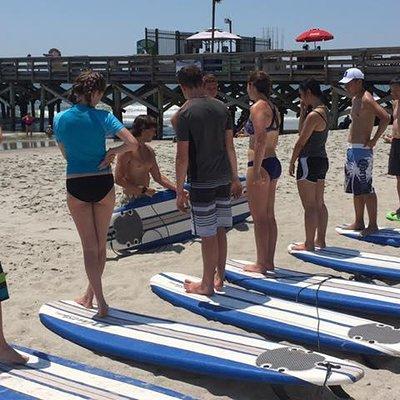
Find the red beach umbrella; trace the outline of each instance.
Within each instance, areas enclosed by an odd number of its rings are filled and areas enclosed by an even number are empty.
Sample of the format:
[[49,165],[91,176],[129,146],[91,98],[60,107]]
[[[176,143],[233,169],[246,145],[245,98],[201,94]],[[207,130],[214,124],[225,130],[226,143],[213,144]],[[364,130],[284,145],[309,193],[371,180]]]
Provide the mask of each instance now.
[[325,30],[321,29],[313,28],[302,33],[298,36],[296,37],[296,41],[299,42],[313,42],[326,41],[334,39],[334,38],[333,34]]

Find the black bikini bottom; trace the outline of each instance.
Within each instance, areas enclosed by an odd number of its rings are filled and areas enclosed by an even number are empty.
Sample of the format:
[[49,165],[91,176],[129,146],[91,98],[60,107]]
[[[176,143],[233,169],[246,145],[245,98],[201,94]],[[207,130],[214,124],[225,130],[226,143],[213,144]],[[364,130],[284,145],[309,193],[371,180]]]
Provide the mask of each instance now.
[[102,175],[95,175],[83,177],[71,178],[66,179],[66,187],[69,194],[78,199],[82,201],[92,203],[101,201],[110,191],[114,185],[114,179],[112,174],[106,174]]

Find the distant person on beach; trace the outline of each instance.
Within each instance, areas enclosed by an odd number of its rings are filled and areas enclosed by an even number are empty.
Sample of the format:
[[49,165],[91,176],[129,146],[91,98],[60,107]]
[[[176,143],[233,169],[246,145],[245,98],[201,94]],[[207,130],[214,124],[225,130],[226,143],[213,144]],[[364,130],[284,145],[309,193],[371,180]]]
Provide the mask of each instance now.
[[4,335],[3,324],[2,302],[10,298],[9,297],[6,281],[6,275],[4,273],[0,262],[0,363],[17,364],[25,364],[28,360],[28,358],[23,356],[13,349],[7,342]]
[[[208,74],[203,76],[203,84],[204,94],[213,98],[216,98],[218,93],[218,81],[214,74]],[[176,130],[177,121],[180,109],[179,110],[175,112],[171,119],[171,123],[172,127]],[[188,102],[186,101],[183,105],[182,107]]]
[[[329,130],[328,111],[322,100],[322,92],[319,84],[315,79],[311,78],[302,82],[299,87],[300,99],[300,107],[299,136],[294,147],[289,168],[289,174],[295,177],[295,162],[298,161],[296,177],[298,190],[305,212],[304,218],[306,239],[304,243],[294,245],[292,249],[314,251],[315,246],[326,247],[326,234],[328,218],[328,212],[324,200],[325,177],[329,167],[328,159],[325,147]],[[310,106],[312,111],[306,112]]]
[[389,175],[396,176],[397,184],[397,191],[399,203],[398,202],[399,206],[396,211],[390,213],[390,216],[395,220],[400,221],[400,76],[393,79],[390,84],[391,88],[391,93],[393,100],[393,122],[392,133],[391,146],[389,158],[388,173]]
[[24,122],[26,134],[28,137],[30,133],[30,136],[34,135],[32,129],[35,118],[30,113],[27,113],[22,119],[23,124]]
[[276,154],[276,149],[278,142],[280,119],[277,107],[271,102],[270,97],[272,85],[269,75],[262,71],[255,71],[250,74],[247,85],[247,91],[253,103],[250,110],[250,116],[245,125],[245,131],[250,136],[248,155],[247,184],[247,194],[250,211],[253,218],[256,249],[256,263],[245,266],[245,270],[262,273],[274,269],[274,260],[277,238],[277,227],[274,208],[277,183],[282,171],[281,164]]
[[218,93],[218,81],[214,74],[208,74],[203,77],[203,84],[204,90],[207,95],[211,97],[216,98]]
[[[350,68],[345,73],[343,79],[339,82],[344,84],[347,91],[352,99],[351,117],[352,121],[348,138],[349,144],[347,151],[347,160],[345,166],[345,192],[353,194],[355,214],[355,221],[349,225],[345,225],[345,229],[361,231],[361,235],[368,235],[378,230],[377,219],[377,197],[372,184],[373,170],[373,150],[379,138],[385,131],[390,119],[389,114],[376,102],[371,94],[364,87],[364,75],[361,70],[354,68]],[[379,125],[375,135],[371,138],[372,131],[374,126],[374,121],[376,117],[379,119]],[[366,206],[370,223],[365,228],[364,217],[364,210]]]
[[139,146],[137,151],[131,151],[121,154],[117,158],[117,163],[115,173],[115,179],[116,183],[124,188],[124,193],[129,201],[144,196],[152,197],[156,192],[155,189],[149,187],[150,183],[150,176],[152,176],[155,182],[168,189],[176,191],[176,186],[165,176],[161,174],[159,169],[154,150],[146,143],[150,143],[157,133],[157,122],[155,118],[147,115],[140,115],[133,121],[132,131],[132,135],[137,139]]
[[49,124],[46,129],[45,132],[48,138],[51,138],[53,135],[53,129],[51,124]]
[[[67,204],[81,239],[85,267],[89,282],[86,292],[75,301],[87,308],[93,308],[93,296],[97,299],[98,316],[105,316],[108,312],[108,306],[104,297],[101,278],[106,263],[106,243],[107,233],[115,202],[114,181],[110,166],[116,155],[129,151],[135,151],[138,147],[137,141],[118,119],[109,112],[95,108],[103,96],[106,88],[106,81],[100,73],[88,70],[81,73],[73,84],[72,93],[72,99],[75,105],[68,110],[58,113],[54,120],[54,132],[61,151],[67,161],[66,179],[67,199]],[[106,152],[106,138],[117,136],[125,143]]]
[[190,184],[189,194],[191,206],[192,229],[193,234],[201,237],[201,243],[203,263],[203,276],[201,282],[186,281],[184,285],[186,292],[209,295],[214,294],[214,289],[220,290],[223,285],[227,252],[227,244],[226,229],[232,227],[231,193],[236,197],[240,196],[242,188],[237,172],[236,156],[233,142],[232,121],[228,110],[222,102],[206,95],[204,89],[202,79],[202,72],[195,65],[181,69],[178,73],[178,81],[185,97],[188,101],[179,112],[176,125],[177,141],[176,166],[177,204],[178,209],[187,212],[189,205],[184,190],[184,186],[186,175]]
[[3,136],[2,127],[0,124],[0,144],[1,144],[3,140]]

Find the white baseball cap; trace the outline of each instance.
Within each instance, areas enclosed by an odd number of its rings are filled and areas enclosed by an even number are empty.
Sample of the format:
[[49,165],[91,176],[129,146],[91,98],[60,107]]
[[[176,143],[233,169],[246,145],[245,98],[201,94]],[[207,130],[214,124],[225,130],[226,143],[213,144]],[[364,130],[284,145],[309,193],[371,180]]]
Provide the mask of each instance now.
[[346,84],[355,79],[360,79],[364,80],[364,75],[362,71],[360,69],[356,68],[350,68],[346,70],[343,77],[339,82],[339,83]]

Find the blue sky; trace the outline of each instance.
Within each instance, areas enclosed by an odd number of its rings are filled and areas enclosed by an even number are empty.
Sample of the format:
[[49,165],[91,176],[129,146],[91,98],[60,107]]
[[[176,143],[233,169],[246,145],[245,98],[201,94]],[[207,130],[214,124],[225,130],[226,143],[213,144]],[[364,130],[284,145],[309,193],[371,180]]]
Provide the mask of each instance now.
[[[123,55],[136,53],[136,41],[144,37],[144,27],[188,31],[198,31],[211,27],[211,0],[39,0],[1,0],[0,11],[2,17],[1,26],[0,57],[24,56],[28,53],[40,55],[52,47],[58,47],[64,55]],[[336,40],[322,44],[324,48],[333,48],[395,46],[400,45],[400,0],[346,0],[321,0],[317,1],[303,0],[223,0],[217,7],[217,26],[227,29],[223,18],[230,17],[233,21],[233,30],[240,35],[262,36],[263,28],[276,27],[284,31],[286,49],[300,48],[293,38],[299,33],[312,27],[322,27],[334,33]]]

